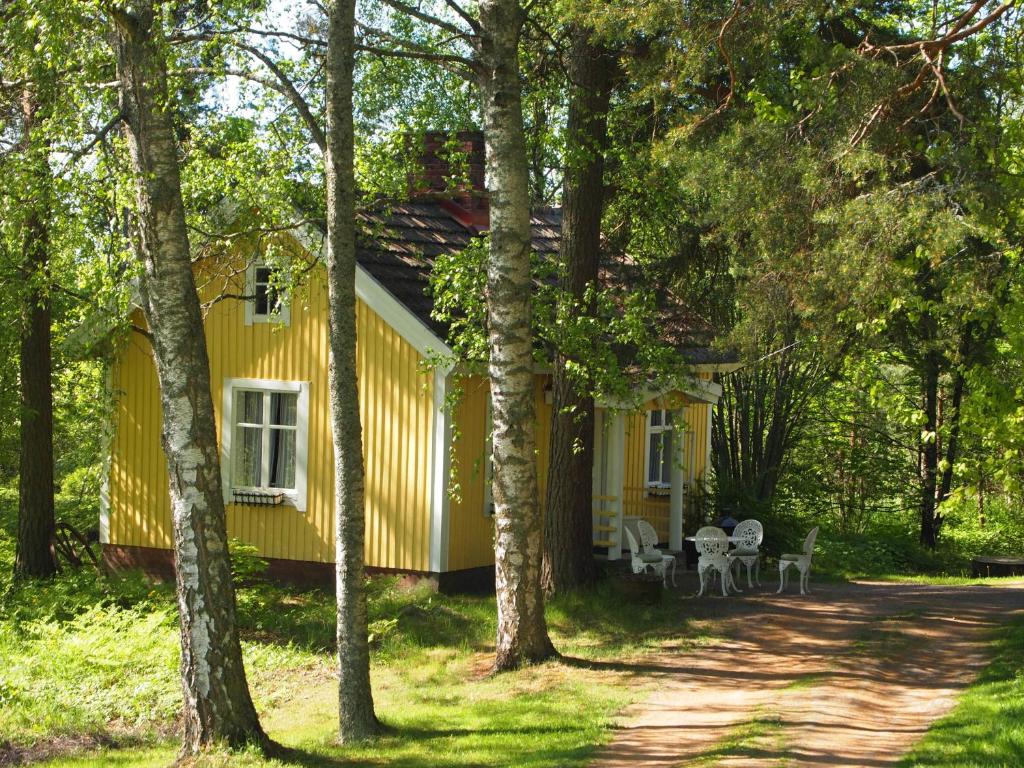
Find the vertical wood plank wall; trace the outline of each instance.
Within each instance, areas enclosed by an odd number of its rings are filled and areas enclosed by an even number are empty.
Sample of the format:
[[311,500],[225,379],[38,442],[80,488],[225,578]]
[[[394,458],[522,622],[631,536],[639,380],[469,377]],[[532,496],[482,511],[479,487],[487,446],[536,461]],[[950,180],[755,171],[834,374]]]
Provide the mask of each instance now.
[[449,569],[457,570],[488,565],[494,562],[493,545],[493,519],[484,514],[486,470],[486,420],[489,389],[487,378],[479,376],[459,377],[458,386],[461,391],[454,418],[457,431],[452,448],[452,462],[449,510]]
[[[290,506],[267,507],[227,506],[229,534],[257,546],[266,557],[332,563],[334,556],[333,493],[333,454],[327,393],[327,301],[322,269],[318,269],[307,286],[292,299],[290,325],[244,324],[244,304],[225,300],[212,307],[206,323],[218,431],[224,377],[310,381],[307,511],[299,512]],[[432,409],[432,377],[420,372],[421,356],[380,317],[359,301],[357,309],[358,365],[366,481],[367,565],[417,571],[429,571],[430,484]],[[168,548],[172,545],[166,466],[159,440],[161,419],[157,382],[148,342],[135,333],[127,341],[113,372],[114,389],[119,395],[110,476],[110,544]]]
[[[669,532],[669,497],[648,495],[646,487],[645,461],[647,410],[662,406],[652,401],[645,404],[645,411],[630,413],[626,415],[626,434],[624,488],[624,515],[642,517],[654,526],[661,542],[667,541]],[[684,476],[689,478],[691,466],[695,480],[702,483],[707,467],[707,448],[710,438],[707,432],[707,410],[710,406],[706,403],[690,402],[686,408],[686,443],[684,451]]]
[[[453,445],[453,476],[458,492],[450,499],[449,520],[449,569],[454,570],[486,566],[494,563],[493,539],[494,527],[492,518],[484,514],[486,473],[487,407],[489,388],[487,380],[480,376],[461,377],[461,396],[455,412],[455,422],[458,426],[458,434]],[[539,494],[542,505],[545,497],[549,449],[551,407],[545,400],[545,390],[549,376],[535,376],[536,433]]]

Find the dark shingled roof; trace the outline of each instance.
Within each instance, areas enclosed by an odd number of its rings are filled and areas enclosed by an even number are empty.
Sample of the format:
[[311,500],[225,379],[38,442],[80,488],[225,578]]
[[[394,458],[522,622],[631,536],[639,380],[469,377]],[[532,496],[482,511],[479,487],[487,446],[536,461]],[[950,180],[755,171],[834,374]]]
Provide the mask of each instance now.
[[[428,293],[429,276],[437,256],[461,252],[479,232],[476,228],[465,226],[454,218],[439,201],[423,200],[388,205],[378,211],[360,213],[364,229],[357,246],[357,260],[369,273],[443,340],[447,335],[447,327],[430,317],[433,303]],[[538,253],[557,254],[559,247],[561,213],[558,209],[546,208],[535,211],[532,216],[533,248]]]
[[[437,256],[461,252],[481,230],[458,221],[443,200],[426,198],[421,200],[383,205],[378,210],[361,212],[362,232],[357,243],[357,260],[376,280],[406,306],[441,339],[446,339],[448,328],[431,317],[433,302],[428,293],[429,276]],[[684,307],[668,291],[659,291],[665,340],[675,344],[690,364],[729,362],[733,357],[710,348],[713,333],[709,325]],[[534,252],[557,255],[561,231],[561,210],[554,207],[534,210],[531,219]],[[628,265],[606,265],[601,278],[610,281],[642,279]]]

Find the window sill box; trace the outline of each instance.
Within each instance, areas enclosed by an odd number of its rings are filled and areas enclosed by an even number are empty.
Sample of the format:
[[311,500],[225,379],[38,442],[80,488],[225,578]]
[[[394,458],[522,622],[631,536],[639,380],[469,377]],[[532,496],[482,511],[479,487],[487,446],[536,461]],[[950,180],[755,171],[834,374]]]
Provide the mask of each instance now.
[[249,506],[280,506],[289,498],[287,494],[283,492],[271,492],[252,490],[232,490],[232,503]]

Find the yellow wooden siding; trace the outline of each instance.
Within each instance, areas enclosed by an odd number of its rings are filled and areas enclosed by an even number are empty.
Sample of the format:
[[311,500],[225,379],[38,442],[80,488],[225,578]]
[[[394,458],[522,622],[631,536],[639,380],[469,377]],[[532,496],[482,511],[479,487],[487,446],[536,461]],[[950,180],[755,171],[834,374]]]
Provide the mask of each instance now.
[[[455,410],[456,438],[453,443],[452,459],[454,480],[458,488],[450,500],[449,519],[449,570],[457,570],[490,565],[494,563],[492,518],[484,514],[486,470],[485,464],[487,415],[489,388],[487,379],[478,375],[459,378],[461,393],[458,405]],[[545,388],[548,383],[548,376],[536,376],[535,381],[536,430],[539,495],[542,507],[545,497],[549,449],[551,407],[545,400]]]
[[449,504],[449,570],[457,570],[488,565],[494,563],[493,542],[493,521],[485,512],[487,402],[489,397],[488,379],[478,376],[459,377],[456,386],[461,390],[458,403],[454,410],[455,432],[452,448],[452,477],[454,483]]
[[[290,506],[254,507],[230,504],[227,509],[229,534],[256,545],[265,557],[327,562],[334,561],[333,488],[333,457],[327,387],[327,297],[321,268],[315,271],[308,286],[293,297],[289,326],[244,323],[244,304],[227,300],[214,305],[206,320],[214,403],[219,431],[224,377],[310,381],[306,512],[299,512]],[[432,408],[432,377],[420,373],[421,355],[361,301],[357,304],[358,368],[366,470],[367,562],[369,566],[429,571],[430,487]],[[159,443],[160,411],[157,383],[148,343],[136,334],[127,341],[113,372],[113,385],[119,394],[110,480],[110,543],[165,548],[172,546],[166,466]]]
[[[623,512],[625,516],[640,516],[655,526],[660,541],[667,541],[669,533],[669,497],[648,495],[646,485],[646,435],[647,411],[664,405],[652,400],[644,405],[645,411],[626,413],[626,427]],[[683,454],[684,478],[693,477],[696,484],[703,483],[707,462],[707,449],[709,438],[707,431],[707,417],[709,405],[705,403],[691,402],[686,405],[686,435]]]

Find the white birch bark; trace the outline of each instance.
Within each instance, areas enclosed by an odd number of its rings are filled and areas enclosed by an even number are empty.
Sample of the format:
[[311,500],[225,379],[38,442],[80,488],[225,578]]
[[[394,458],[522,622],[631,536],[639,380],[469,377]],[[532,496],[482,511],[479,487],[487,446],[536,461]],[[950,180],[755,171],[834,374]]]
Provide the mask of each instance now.
[[183,693],[183,754],[192,754],[217,741],[237,746],[247,743],[267,744],[248,690],[235,619],[235,596],[231,578],[207,349],[191,261],[180,182],[176,142],[167,84],[167,64],[160,18],[151,0],[113,10],[120,103],[137,192],[138,224],[136,247],[143,269],[139,287],[158,374],[163,421],[161,437],[169,474],[181,643],[181,677]]
[[493,422],[496,584],[498,621],[495,670],[502,670],[545,659],[555,653],[547,632],[541,583],[542,529],[537,482],[530,262],[531,244],[528,164],[523,125],[518,62],[518,42],[524,14],[516,0],[483,0],[479,5],[480,39],[478,72],[487,149],[487,178],[490,197],[490,246],[487,281],[489,360]]
[[327,193],[327,259],[329,302],[329,341],[330,357],[328,378],[335,466],[335,503],[337,638],[339,669],[339,738],[344,742],[362,740],[379,732],[380,726],[375,715],[371,690],[364,560],[365,521],[364,474],[356,366],[355,223],[355,192],[352,100],[354,49],[354,0],[334,0],[327,5],[329,19],[326,70],[327,133],[325,162]]

